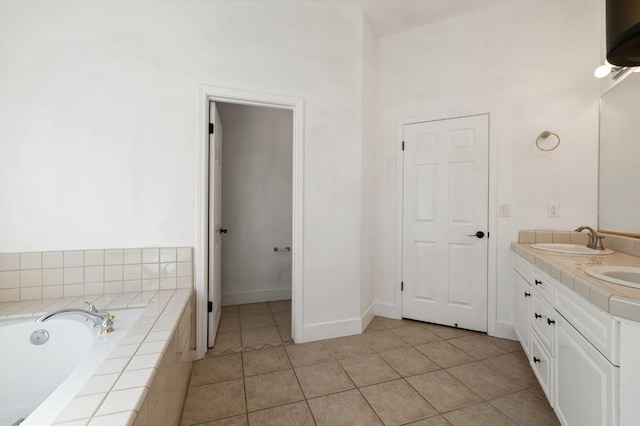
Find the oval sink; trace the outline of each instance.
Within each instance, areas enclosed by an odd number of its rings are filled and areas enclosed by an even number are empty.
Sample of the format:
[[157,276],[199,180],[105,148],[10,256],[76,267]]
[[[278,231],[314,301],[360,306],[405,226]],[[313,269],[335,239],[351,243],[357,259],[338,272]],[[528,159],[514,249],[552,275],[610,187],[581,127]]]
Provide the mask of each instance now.
[[585,272],[589,275],[598,279],[617,284],[619,284],[631,287],[640,288],[640,267],[618,266],[599,266],[586,269]]
[[532,244],[532,248],[544,251],[569,254],[592,255],[604,255],[611,254],[614,252],[610,249],[600,250],[595,250],[587,247],[583,245],[572,244],[552,243],[539,243],[535,244]]

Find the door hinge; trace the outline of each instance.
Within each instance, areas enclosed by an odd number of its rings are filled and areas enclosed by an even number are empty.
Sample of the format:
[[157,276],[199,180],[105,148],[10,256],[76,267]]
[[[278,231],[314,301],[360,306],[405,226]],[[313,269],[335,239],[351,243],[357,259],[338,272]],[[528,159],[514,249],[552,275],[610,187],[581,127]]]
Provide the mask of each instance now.
[[403,152],[405,149],[405,143],[406,142],[402,141],[402,147],[401,148]]
[[490,234],[488,231],[487,233],[487,238],[491,237],[490,236]]
[[214,132],[214,125],[213,123],[209,123],[209,134],[213,134]]
[[401,281],[401,292],[404,291],[404,283],[405,282]]
[[207,308],[209,313],[213,312],[213,303],[212,301],[208,301],[208,303]]

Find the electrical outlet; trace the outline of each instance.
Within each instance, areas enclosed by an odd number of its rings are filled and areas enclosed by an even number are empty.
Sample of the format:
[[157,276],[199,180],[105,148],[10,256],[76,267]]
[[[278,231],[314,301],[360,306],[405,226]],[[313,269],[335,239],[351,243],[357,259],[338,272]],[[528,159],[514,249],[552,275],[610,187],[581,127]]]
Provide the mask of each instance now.
[[548,206],[548,217],[558,217],[560,216],[559,211],[560,207],[559,203],[549,203]]
[[511,208],[510,204],[504,203],[506,204],[500,204],[499,209],[499,213],[500,217],[510,217],[511,213]]

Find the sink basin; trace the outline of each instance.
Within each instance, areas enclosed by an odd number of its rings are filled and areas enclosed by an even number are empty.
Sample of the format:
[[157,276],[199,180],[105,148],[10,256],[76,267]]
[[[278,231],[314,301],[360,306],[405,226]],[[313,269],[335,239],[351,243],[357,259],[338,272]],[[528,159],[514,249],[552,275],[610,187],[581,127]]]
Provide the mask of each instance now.
[[640,288],[640,267],[618,266],[599,266],[586,269],[585,272],[591,276],[612,283],[619,284],[631,287]]
[[532,244],[532,248],[540,250],[552,252],[569,254],[592,255],[604,255],[611,254],[614,252],[610,249],[600,250],[595,250],[587,247],[583,245],[572,244],[550,243],[539,243],[537,244]]

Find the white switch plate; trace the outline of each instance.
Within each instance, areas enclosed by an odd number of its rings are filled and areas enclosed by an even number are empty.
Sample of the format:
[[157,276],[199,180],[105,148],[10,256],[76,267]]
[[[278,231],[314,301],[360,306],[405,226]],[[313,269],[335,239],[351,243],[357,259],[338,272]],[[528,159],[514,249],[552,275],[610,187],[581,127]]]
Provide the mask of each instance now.
[[505,204],[500,204],[499,209],[499,213],[500,217],[510,217],[511,213],[511,208],[510,204],[504,203]]
[[559,203],[549,203],[548,206],[548,216],[551,217],[559,217],[560,215],[559,211],[560,207]]

